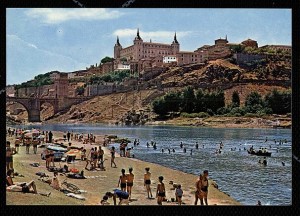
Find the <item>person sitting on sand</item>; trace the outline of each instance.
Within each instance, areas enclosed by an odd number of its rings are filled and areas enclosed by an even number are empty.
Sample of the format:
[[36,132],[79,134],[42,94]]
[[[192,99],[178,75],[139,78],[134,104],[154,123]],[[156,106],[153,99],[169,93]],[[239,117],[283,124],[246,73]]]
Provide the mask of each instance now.
[[144,175],[144,186],[146,186],[148,198],[150,198],[149,194],[150,194],[152,199],[153,195],[152,197],[151,187],[150,189],[151,182],[150,177],[151,179],[151,174],[149,170],[151,169],[148,167],[146,169],[145,167],[146,173]]
[[126,191],[126,185],[127,177],[125,173],[125,169],[122,169],[121,172],[122,174],[119,179],[117,187],[118,185],[118,187],[120,186],[122,191]]
[[31,181],[27,183],[25,182],[18,182],[14,183],[11,176],[13,172],[12,168],[7,171],[6,182],[6,191],[15,192],[20,192],[29,193],[31,188],[35,194],[37,194],[37,190],[36,185],[33,179],[32,181]]
[[156,191],[157,203],[158,205],[162,205],[162,202],[165,196],[166,196],[165,191],[165,186],[163,182],[162,183],[163,179],[163,176],[159,176],[159,184],[157,186],[157,193]]
[[181,185],[179,184],[176,189],[175,193],[176,199],[179,205],[183,204],[182,203],[182,198],[183,192],[181,188]]
[[105,192],[107,193],[105,195],[109,198],[113,197],[114,205],[116,205],[116,198],[119,198],[120,201],[118,205],[126,204],[129,205],[129,199],[128,201],[129,195],[129,193],[128,192],[117,189],[112,190],[114,191],[113,193],[109,192]]
[[50,186],[56,190],[60,190],[61,188],[60,182],[58,178],[58,172],[56,171],[55,170],[54,175],[51,181]]
[[129,194],[129,199],[131,199],[131,194],[133,183],[134,178],[134,174],[132,173],[133,169],[132,167],[129,168],[129,172],[130,173],[126,174],[127,180],[127,191]]
[[117,167],[114,161],[115,159],[115,147],[112,147],[111,152],[110,150],[111,156],[111,168],[113,163],[116,169],[116,167]]

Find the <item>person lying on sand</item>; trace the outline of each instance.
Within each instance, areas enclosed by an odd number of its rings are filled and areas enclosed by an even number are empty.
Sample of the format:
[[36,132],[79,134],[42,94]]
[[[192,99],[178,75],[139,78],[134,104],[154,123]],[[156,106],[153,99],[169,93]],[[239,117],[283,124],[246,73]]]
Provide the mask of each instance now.
[[34,194],[38,194],[45,196],[50,196],[51,192],[47,193],[43,193],[39,192],[39,193],[37,191],[36,185],[34,181],[35,180],[33,180],[29,182],[18,182],[14,183],[11,177],[13,171],[10,168],[7,172],[6,181],[6,191],[13,192],[19,192],[28,193],[33,192]]

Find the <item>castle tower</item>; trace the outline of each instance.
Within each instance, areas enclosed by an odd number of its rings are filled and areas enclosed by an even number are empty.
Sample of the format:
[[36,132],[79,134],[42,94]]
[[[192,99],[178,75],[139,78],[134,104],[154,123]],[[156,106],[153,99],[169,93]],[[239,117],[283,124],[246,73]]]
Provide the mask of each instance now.
[[122,47],[120,43],[119,42],[119,38],[117,35],[117,41],[114,47],[114,58],[116,59],[120,58],[120,52],[122,49]]
[[174,39],[171,45],[172,49],[173,55],[175,55],[179,52],[180,48],[180,45],[177,40],[176,33],[175,31]]
[[68,74],[66,73],[58,73],[55,77],[54,81],[54,85],[55,91],[56,92],[55,97],[61,99],[68,96]]
[[139,29],[137,29],[137,34],[133,42],[134,44],[134,51],[133,55],[135,56],[132,56],[132,60],[138,60],[142,58],[143,54],[143,42],[142,38],[141,38],[139,33]]

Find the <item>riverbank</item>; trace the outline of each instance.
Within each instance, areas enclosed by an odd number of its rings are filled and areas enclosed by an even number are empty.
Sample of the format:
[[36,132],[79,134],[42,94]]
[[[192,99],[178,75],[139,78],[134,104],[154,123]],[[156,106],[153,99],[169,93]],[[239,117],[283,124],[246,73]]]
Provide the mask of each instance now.
[[291,128],[292,123],[290,117],[285,116],[281,117],[267,116],[263,118],[253,117],[237,117],[211,116],[213,117],[201,118],[187,118],[179,117],[171,119],[166,120],[158,121],[147,122],[146,125],[162,125],[183,126],[207,127],[210,128]]
[[[110,168],[110,156],[108,147],[104,147],[105,154],[104,159],[107,159],[104,164],[107,171],[92,171],[84,170],[86,163],[85,161],[76,160],[74,164],[61,163],[55,162],[56,167],[62,167],[66,164],[71,168],[75,168],[79,170],[83,170],[87,179],[66,179],[71,183],[75,184],[81,189],[88,192],[81,194],[87,199],[83,201],[66,196],[61,192],[53,190],[49,185],[38,180],[37,172],[44,172],[50,176],[54,175],[45,169],[45,163],[40,156],[43,148],[38,148],[37,154],[33,154],[31,147],[30,154],[25,154],[25,147],[21,145],[19,154],[14,155],[14,165],[15,171],[25,176],[21,177],[16,176],[13,180],[16,182],[35,180],[39,192],[51,192],[50,197],[31,194],[26,194],[15,192],[6,192],[6,201],[7,205],[92,205],[97,205],[106,192],[117,188],[118,180],[123,167],[128,173],[128,168],[132,166],[135,177],[132,192],[132,200],[129,205],[157,205],[156,199],[148,199],[146,190],[143,184],[143,176],[145,167],[149,167],[152,174],[152,184],[151,186],[153,195],[155,195],[159,175],[164,176],[164,181],[166,188],[166,198],[170,200],[175,197],[175,192],[172,185],[168,182],[180,183],[184,192],[182,200],[187,205],[194,205],[194,186],[198,176],[175,170],[155,164],[138,160],[134,158],[128,158],[120,157],[117,153],[115,161],[118,168]],[[209,205],[241,205],[238,202],[212,185],[212,179],[210,182],[208,201]],[[72,146],[82,147],[86,148],[88,153],[92,147],[98,147],[98,145],[84,144],[80,142],[72,140]],[[54,140],[63,137],[63,132],[54,131]],[[96,135],[96,140],[101,144],[105,135]],[[29,165],[34,162],[39,162],[41,166],[36,168]],[[177,205],[177,202],[163,202],[163,205]],[[7,140],[13,144],[15,139],[7,136]],[[62,181],[67,177],[59,175],[60,181]],[[200,166],[199,172],[203,171]],[[68,142],[60,141],[66,144]]]

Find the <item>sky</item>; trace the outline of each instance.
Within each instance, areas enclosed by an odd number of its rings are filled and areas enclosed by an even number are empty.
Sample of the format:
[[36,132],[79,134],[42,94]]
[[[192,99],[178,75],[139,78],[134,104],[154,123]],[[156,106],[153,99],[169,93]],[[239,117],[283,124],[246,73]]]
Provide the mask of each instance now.
[[31,80],[37,75],[57,70],[61,72],[70,72],[84,69],[92,65],[99,64],[102,58],[106,56],[113,57],[113,49],[117,36],[123,48],[132,45],[138,27],[143,40],[171,44],[176,33],[181,51],[193,51],[204,45],[213,45],[215,39],[227,37],[229,43],[239,43],[249,38],[257,41],[259,46],[274,44],[275,45],[291,45],[292,29],[291,9],[210,9],[192,8],[188,9],[172,8],[160,9],[152,8],[38,8],[6,8],[6,85],[18,84]]

